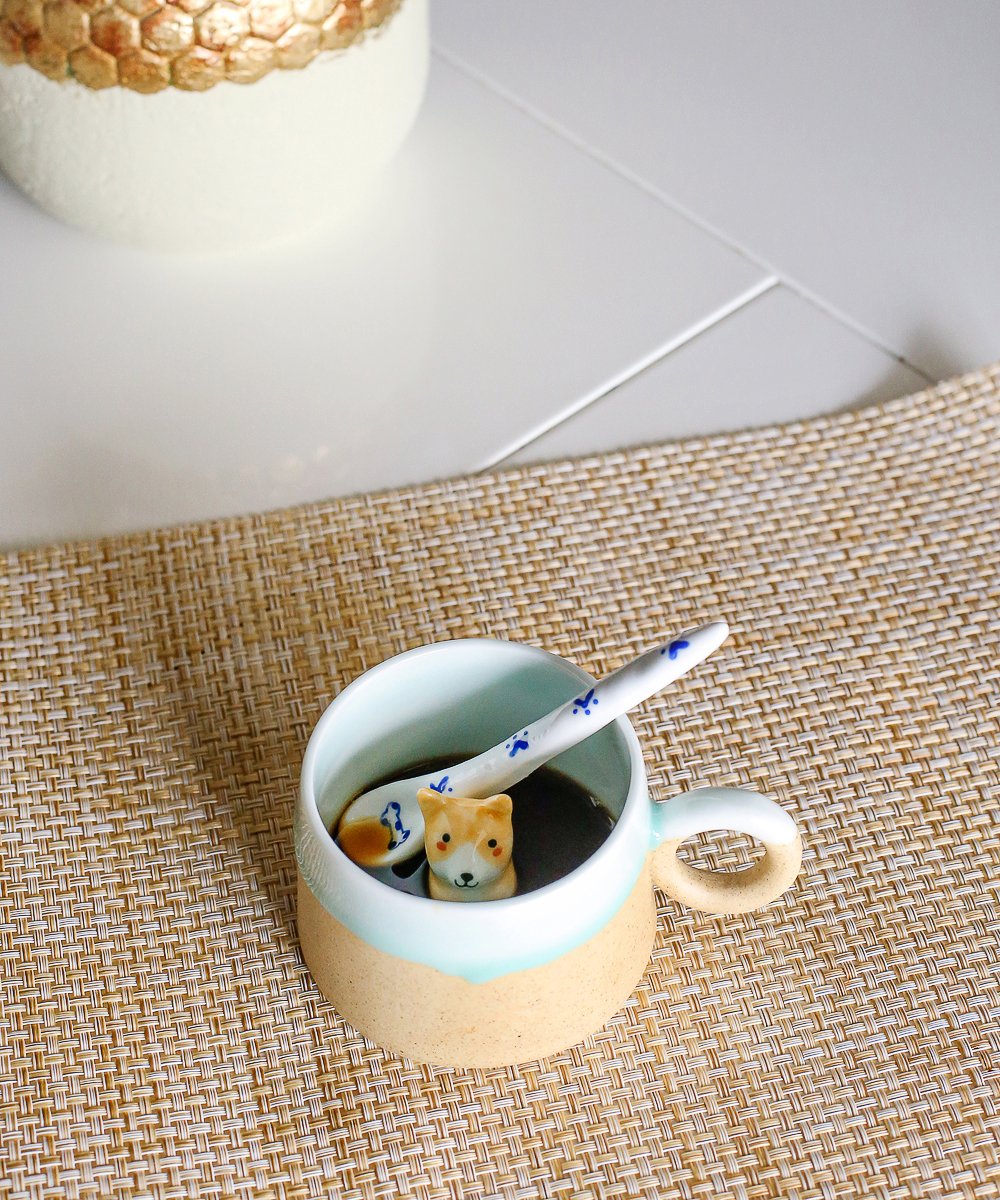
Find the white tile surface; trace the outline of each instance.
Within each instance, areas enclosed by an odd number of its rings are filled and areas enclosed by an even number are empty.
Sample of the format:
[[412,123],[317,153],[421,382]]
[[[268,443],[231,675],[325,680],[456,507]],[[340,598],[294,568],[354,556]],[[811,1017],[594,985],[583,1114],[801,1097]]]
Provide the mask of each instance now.
[[507,0],[502,4],[470,4],[465,0],[435,0],[435,38],[440,45],[581,141],[714,227],[935,378],[1000,357],[1000,8],[994,0],[880,0],[840,0],[835,4],[730,0],[631,0],[615,6],[599,0]]
[[530,462],[803,418],[848,406],[891,399],[927,386],[920,376],[783,287],[774,288],[513,455],[511,462]]
[[170,259],[114,248],[63,228],[36,212],[6,185],[0,189],[4,282],[0,295],[0,392],[4,433],[0,446],[0,546],[22,544],[267,507],[473,470],[608,386],[767,282],[761,270],[451,67],[437,63],[426,107],[411,140],[353,227],[323,240],[238,259]]

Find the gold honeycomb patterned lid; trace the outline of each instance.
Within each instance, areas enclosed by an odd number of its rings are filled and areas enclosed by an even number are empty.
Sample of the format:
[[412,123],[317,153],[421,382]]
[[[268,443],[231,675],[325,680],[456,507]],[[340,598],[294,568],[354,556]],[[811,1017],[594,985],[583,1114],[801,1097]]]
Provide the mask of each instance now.
[[0,64],[24,63],[55,81],[74,80],[93,90],[118,86],[149,95],[172,86],[187,91],[205,91],[223,80],[251,84],[275,69],[301,69],[323,52],[343,50],[390,19],[403,0],[114,0],[0,0]]

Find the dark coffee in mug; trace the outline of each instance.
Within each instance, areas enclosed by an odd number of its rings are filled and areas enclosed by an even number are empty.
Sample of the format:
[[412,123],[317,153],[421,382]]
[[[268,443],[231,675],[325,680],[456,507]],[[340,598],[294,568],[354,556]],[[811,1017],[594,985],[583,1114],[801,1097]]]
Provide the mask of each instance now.
[[[569,874],[595,853],[608,837],[614,825],[612,816],[583,785],[550,766],[542,766],[525,779],[507,789],[513,803],[513,860],[517,875],[517,895],[537,890]],[[359,868],[395,889],[422,896],[427,896],[427,862],[422,847],[418,854],[388,867]],[[396,779],[419,776],[444,770],[464,756],[455,755],[445,759],[434,759],[414,764],[368,785],[365,791]]]

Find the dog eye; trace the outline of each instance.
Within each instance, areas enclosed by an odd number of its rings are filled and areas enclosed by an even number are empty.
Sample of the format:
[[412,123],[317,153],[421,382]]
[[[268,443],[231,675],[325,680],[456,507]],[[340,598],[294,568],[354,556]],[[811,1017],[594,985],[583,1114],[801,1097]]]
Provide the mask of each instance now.
[[450,843],[451,837],[450,833],[446,833],[442,835],[441,840],[445,843]]
[[491,838],[488,842],[488,847],[492,849],[497,847],[497,839]]

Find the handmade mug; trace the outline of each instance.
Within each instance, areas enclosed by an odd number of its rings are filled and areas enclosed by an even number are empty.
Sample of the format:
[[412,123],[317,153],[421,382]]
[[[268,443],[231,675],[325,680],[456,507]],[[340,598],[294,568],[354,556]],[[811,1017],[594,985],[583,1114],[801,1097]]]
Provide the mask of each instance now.
[[[612,815],[615,824],[605,843],[575,871],[536,891],[496,901],[460,904],[399,892],[368,875],[343,853],[329,832],[348,803],[374,782],[435,757],[462,757],[488,746],[596,682],[580,668],[538,648],[504,641],[466,639],[424,646],[386,661],[355,680],[329,706],[313,732],[304,757],[295,823],[299,933],[305,960],[319,988],[356,1029],[379,1045],[414,1060],[459,1067],[499,1066],[535,1059],[567,1048],[601,1027],[625,1002],[644,972],[654,943],[656,913],[653,883],[679,902],[709,913],[742,913],[769,903],[788,888],[800,870],[801,842],[793,819],[772,801],[752,791],[705,787],[656,804],[650,801],[638,737],[624,716],[563,754],[552,765],[583,785]],[[745,833],[764,844],[764,857],[748,870],[730,873],[696,870],[676,858],[680,842],[698,833],[721,829]]]

